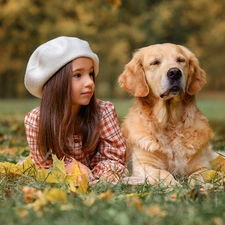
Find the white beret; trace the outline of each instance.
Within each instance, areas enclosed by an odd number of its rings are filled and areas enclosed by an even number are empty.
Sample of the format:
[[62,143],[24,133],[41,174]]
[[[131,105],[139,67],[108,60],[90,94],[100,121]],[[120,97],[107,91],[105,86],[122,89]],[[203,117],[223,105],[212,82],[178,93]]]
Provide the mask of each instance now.
[[93,53],[87,41],[85,41],[75,37],[68,37],[62,36],[57,38],[56,38],[45,43],[41,45],[34,51],[29,60],[27,65],[24,82],[27,89],[31,94],[37,97],[41,98],[42,94],[42,89],[44,85],[58,70],[71,61],[76,58],[83,57],[87,57],[92,59],[94,63],[94,68],[95,76],[97,76],[99,69],[99,60],[97,54]]

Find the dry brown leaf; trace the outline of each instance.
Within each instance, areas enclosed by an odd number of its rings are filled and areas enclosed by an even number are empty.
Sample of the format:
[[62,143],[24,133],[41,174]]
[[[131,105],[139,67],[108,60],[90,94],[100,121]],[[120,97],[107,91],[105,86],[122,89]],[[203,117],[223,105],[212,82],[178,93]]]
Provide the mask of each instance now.
[[18,150],[18,148],[14,147],[12,148],[5,148],[1,149],[1,153],[3,153],[12,154],[12,155],[16,153]]
[[224,223],[222,219],[218,217],[214,217],[216,218],[213,218],[214,224],[217,225],[224,225]]
[[157,205],[152,205],[143,209],[144,212],[149,215],[153,217],[165,217],[167,214],[167,212],[160,207],[160,206],[156,204]]
[[105,200],[103,201],[110,199],[108,198],[112,198],[114,195],[114,193],[108,190],[108,191],[105,192],[100,194],[98,197],[98,199],[103,200]]
[[134,196],[134,197],[130,199],[128,203],[130,205],[134,205],[140,212],[143,208],[143,205],[138,197],[139,196]]
[[[66,191],[63,190],[58,188],[52,188],[50,189],[46,188],[42,193],[41,191],[34,188],[24,187],[23,190],[24,194],[24,198],[27,203],[28,203],[26,206],[27,209],[32,209],[36,212],[38,216],[42,216],[44,207],[48,206],[50,204],[56,204],[54,203],[64,204],[68,202],[67,195]],[[25,214],[23,210],[22,211],[18,211],[22,218]]]
[[41,193],[43,192],[39,190],[31,187],[24,186],[22,189],[24,196],[24,200],[26,203],[30,203],[34,202],[41,197],[43,193]]

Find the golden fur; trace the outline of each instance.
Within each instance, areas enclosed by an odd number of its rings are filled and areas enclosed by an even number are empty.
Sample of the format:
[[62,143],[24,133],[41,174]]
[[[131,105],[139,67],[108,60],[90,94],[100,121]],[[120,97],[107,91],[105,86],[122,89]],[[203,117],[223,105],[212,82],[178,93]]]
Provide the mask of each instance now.
[[124,71],[120,76],[118,81],[121,87],[127,91],[135,97],[134,104],[130,109],[122,125],[122,131],[127,141],[127,161],[132,163],[132,173],[134,177],[139,177],[146,178],[150,184],[154,184],[160,181],[167,185],[173,184],[178,184],[175,178],[186,177],[193,182],[196,174],[200,182],[204,182],[202,176],[199,176],[200,172],[210,168],[210,162],[214,156],[209,145],[209,141],[212,136],[212,131],[205,116],[199,110],[196,106],[195,99],[195,95],[203,86],[206,82],[206,74],[199,66],[198,60],[193,53],[183,46],[167,43],[154,45],[140,49],[134,53],[132,60],[126,65]]

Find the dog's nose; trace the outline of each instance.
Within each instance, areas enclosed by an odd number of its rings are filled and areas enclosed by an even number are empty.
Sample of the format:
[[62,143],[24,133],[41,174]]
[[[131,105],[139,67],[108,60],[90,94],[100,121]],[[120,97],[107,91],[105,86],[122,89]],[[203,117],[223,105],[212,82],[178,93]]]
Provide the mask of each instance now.
[[167,74],[168,78],[175,80],[177,80],[181,78],[182,74],[180,70],[181,69],[176,68],[172,68],[168,70]]

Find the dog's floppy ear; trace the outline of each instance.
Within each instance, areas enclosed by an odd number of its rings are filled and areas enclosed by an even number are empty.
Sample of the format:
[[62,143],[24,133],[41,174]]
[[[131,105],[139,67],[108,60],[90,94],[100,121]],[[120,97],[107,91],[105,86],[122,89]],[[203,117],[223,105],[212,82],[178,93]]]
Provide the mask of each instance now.
[[127,63],[123,72],[120,76],[118,80],[120,86],[127,91],[136,97],[143,97],[147,96],[149,92],[149,88],[146,81],[145,77],[145,73],[143,68],[141,59],[141,55],[140,51],[136,52],[135,52],[131,61],[128,64]]
[[191,51],[184,47],[182,47],[183,49],[186,53],[189,59],[189,72],[188,77],[186,90],[189,95],[194,95],[201,90],[204,85],[206,82],[206,75],[205,71],[200,68],[198,60],[194,54]]

